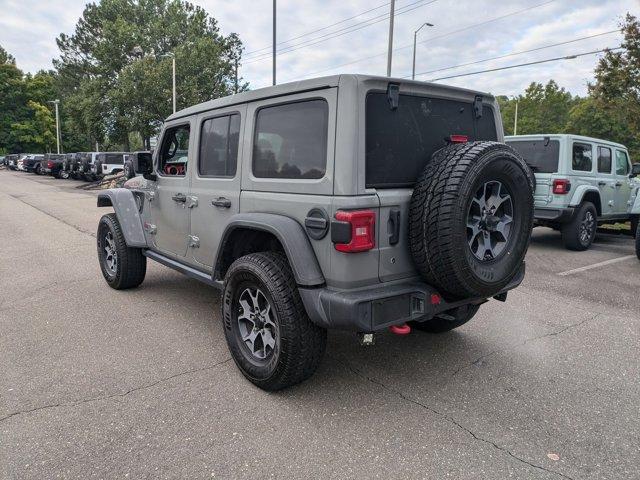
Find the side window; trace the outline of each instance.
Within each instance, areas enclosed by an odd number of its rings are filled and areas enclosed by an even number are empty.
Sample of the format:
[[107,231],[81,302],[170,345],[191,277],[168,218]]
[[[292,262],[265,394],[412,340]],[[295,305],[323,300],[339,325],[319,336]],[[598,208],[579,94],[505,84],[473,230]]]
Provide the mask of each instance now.
[[616,175],[628,175],[630,170],[629,169],[629,163],[627,153],[619,150],[616,150]]
[[611,174],[612,170],[612,162],[611,149],[606,147],[598,146],[598,173]]
[[200,141],[198,171],[200,176],[225,177],[234,177],[236,173],[239,138],[240,122],[240,114],[234,114],[208,119],[202,123]]
[[318,179],[324,176],[326,169],[328,117],[328,103],[324,100],[312,100],[262,108],[257,112],[253,144],[253,173],[257,178]]
[[182,125],[167,129],[164,134],[161,147],[159,153],[159,171],[162,175],[169,176],[186,176],[189,143],[190,129],[189,125]]
[[578,143],[573,143],[572,170],[577,171],[592,171],[592,148],[590,144]]

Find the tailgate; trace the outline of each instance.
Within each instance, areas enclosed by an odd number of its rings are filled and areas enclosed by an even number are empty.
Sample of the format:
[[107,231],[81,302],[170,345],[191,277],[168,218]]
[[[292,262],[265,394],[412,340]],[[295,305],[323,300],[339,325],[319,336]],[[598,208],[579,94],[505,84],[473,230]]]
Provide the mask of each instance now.
[[545,173],[535,173],[536,183],[536,188],[534,194],[535,207],[546,206],[549,202],[549,198],[551,198],[551,192],[553,180],[553,174]]
[[376,233],[379,252],[379,265],[378,272],[380,281],[384,282],[417,275],[411,256],[408,240],[409,226],[409,205],[413,188],[399,188],[397,189],[378,189],[377,194],[380,204]]

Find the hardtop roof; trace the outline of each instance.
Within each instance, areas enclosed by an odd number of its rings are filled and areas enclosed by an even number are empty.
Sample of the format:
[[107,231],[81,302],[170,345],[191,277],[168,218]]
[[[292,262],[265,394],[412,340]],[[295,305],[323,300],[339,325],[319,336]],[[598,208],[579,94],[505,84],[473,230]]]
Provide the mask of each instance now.
[[530,140],[541,139],[545,137],[548,137],[552,139],[567,139],[588,142],[610,145],[622,149],[627,150],[627,147],[622,144],[611,141],[593,137],[571,134],[529,134],[525,135],[505,136],[505,142],[512,140]]
[[219,98],[191,106],[176,112],[168,117],[167,121],[181,118],[221,108],[270,98],[326,88],[338,87],[344,80],[354,80],[359,84],[372,80],[396,83],[403,85],[413,85],[430,86],[438,89],[482,95],[493,99],[493,94],[457,87],[399,78],[357,74],[340,74],[297,81],[261,88]]

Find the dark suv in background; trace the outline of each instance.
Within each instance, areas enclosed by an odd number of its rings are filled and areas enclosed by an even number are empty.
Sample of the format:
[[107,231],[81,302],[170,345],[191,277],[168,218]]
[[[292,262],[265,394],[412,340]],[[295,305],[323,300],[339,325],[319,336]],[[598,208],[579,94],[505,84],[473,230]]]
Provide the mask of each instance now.
[[62,169],[64,160],[66,156],[63,154],[45,154],[41,162],[41,170],[43,174],[51,175],[57,178],[60,178],[60,173]]

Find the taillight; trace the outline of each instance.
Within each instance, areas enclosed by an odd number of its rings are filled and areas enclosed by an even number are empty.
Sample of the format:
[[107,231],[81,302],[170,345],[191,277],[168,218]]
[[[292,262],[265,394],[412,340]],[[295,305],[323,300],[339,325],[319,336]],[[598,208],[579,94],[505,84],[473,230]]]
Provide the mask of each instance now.
[[454,135],[450,135],[449,139],[451,143],[467,143],[468,141],[468,136],[466,135],[452,134]]
[[554,179],[553,182],[553,193],[562,195],[566,194],[570,191],[571,187],[571,184],[569,180],[565,179]]
[[344,234],[337,237],[332,234],[332,238],[335,243],[335,247],[337,251],[351,253],[372,250],[375,246],[375,213],[370,210],[356,210],[354,211],[338,211],[335,215],[336,222],[342,227]]
[[48,161],[47,162],[47,168],[53,168],[54,162],[50,160]]

